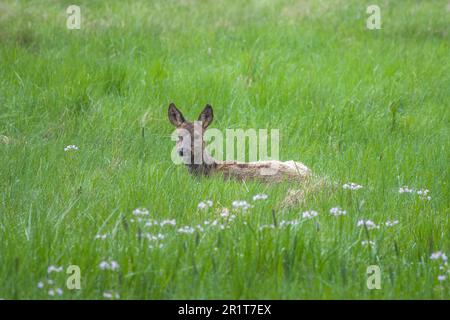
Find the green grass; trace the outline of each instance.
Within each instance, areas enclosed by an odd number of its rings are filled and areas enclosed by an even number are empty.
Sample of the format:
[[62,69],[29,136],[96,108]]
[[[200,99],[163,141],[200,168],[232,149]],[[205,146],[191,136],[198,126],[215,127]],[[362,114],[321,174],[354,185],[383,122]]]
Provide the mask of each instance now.
[[[450,12],[446,1],[380,1],[382,30],[366,30],[366,7],[374,1],[161,1],[141,1],[78,1],[82,12],[82,30],[67,30],[65,8],[74,1],[5,1],[0,6],[0,136],[0,261],[0,299],[103,299],[103,291],[116,290],[123,299],[199,298],[350,299],[450,299],[450,280],[438,283],[439,263],[430,259],[431,253],[440,250],[450,255],[449,187],[450,133]],[[195,119],[207,102],[215,108],[214,128],[280,128],[282,161],[293,159],[304,163],[320,176],[325,176],[340,184],[353,181],[365,186],[359,191],[325,190],[311,194],[301,206],[275,212],[277,221],[298,219],[304,210],[315,209],[320,215],[293,228],[258,229],[260,225],[273,224],[272,212],[292,185],[286,183],[274,186],[255,183],[223,182],[220,178],[194,179],[183,166],[175,166],[170,160],[172,127],[166,116],[168,104],[173,100],[189,119]],[[215,208],[230,207],[232,200],[251,200],[256,193],[267,193],[270,199],[258,202],[247,214],[239,214],[229,229],[205,228],[204,232],[181,234],[175,230],[220,218]],[[177,226],[142,228],[131,221],[134,208],[147,207],[153,220],[176,219]],[[47,275],[48,265],[67,266],[74,264],[81,268],[81,290],[67,290],[65,272]],[[370,265],[381,266],[381,290],[368,290],[366,268]],[[380,224],[397,218],[399,225],[366,231],[356,226],[359,219],[370,219]],[[51,297],[36,284],[49,277],[65,291],[61,297]],[[431,201],[421,200],[417,195],[399,194],[398,189],[402,186],[430,189]],[[165,234],[164,248],[148,248],[155,243],[139,236],[143,231]],[[119,272],[99,270],[99,263],[107,258],[119,262]],[[349,213],[341,218],[329,215],[329,208],[339,206]],[[197,211],[198,202],[213,199],[214,209]],[[377,243],[375,249],[360,245],[368,237]],[[73,143],[80,148],[75,152],[64,152],[64,147]],[[95,234],[111,234],[106,240],[94,240]]]

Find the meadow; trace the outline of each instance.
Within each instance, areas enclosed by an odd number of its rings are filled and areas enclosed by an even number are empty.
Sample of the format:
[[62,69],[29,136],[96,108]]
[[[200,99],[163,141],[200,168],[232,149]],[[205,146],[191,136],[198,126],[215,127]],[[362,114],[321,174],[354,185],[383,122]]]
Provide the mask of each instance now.
[[[450,281],[446,255],[450,254],[450,172],[450,3],[446,0],[416,1],[411,0],[229,1],[42,1],[1,1],[0,12],[0,299],[450,299]],[[280,159],[304,162],[315,174],[334,181],[339,188],[316,190],[297,206],[282,208],[278,205],[290,188],[302,188],[287,182],[275,185],[191,177],[185,167],[171,162],[173,128],[167,119],[167,107],[172,101],[193,121],[207,103],[213,105],[215,118],[210,128],[280,129]],[[66,28],[66,8],[73,3],[81,7],[81,29]],[[381,10],[381,30],[368,30],[366,7],[377,3]],[[66,269],[73,264],[80,268],[81,289],[68,290]],[[368,289],[368,266],[380,267],[381,289]],[[233,208],[233,201],[246,201],[250,208]],[[353,191],[342,186],[352,182],[363,187]],[[266,194],[268,199],[252,200],[256,194]],[[332,208],[339,208],[347,214],[333,215]]]

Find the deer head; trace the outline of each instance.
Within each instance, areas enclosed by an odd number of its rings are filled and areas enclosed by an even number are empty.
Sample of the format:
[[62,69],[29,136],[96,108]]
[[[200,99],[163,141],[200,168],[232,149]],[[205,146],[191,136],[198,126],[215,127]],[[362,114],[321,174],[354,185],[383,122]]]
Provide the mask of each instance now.
[[209,174],[209,172],[215,165],[214,161],[211,157],[205,150],[205,145],[203,137],[205,131],[211,123],[213,119],[213,109],[208,103],[199,116],[197,121],[191,122],[186,120],[182,114],[172,102],[168,109],[168,117],[171,123],[175,126],[178,137],[176,144],[176,153],[183,159],[183,163],[187,166],[190,172],[194,174]]

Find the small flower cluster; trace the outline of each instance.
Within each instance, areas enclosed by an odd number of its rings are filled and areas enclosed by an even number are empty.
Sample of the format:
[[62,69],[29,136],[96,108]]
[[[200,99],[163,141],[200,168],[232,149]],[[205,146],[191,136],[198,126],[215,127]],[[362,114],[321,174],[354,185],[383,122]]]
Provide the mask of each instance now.
[[373,241],[369,240],[365,240],[361,241],[361,244],[364,246],[370,246],[372,247],[376,245],[377,244]]
[[135,216],[148,216],[149,214],[149,210],[145,208],[137,208],[133,210],[132,214]]
[[364,226],[369,230],[374,229],[378,229],[381,228],[372,221],[370,220],[359,220],[357,223],[358,228],[359,227]]
[[116,261],[112,260],[110,261],[104,261],[100,262],[99,267],[102,270],[108,270],[115,271],[119,269],[120,267],[118,263]]
[[405,186],[404,187],[400,187],[399,189],[399,193],[403,194],[404,193],[409,193],[411,194],[415,192],[414,189],[410,189],[409,187]]
[[61,266],[58,267],[53,265],[50,265],[47,270],[47,273],[50,274],[53,272],[54,272],[58,273],[63,271],[63,267]]
[[130,221],[133,223],[138,222],[136,223],[141,223],[145,221],[144,218],[145,217],[150,215],[149,210],[145,208],[137,208],[132,211],[132,215],[135,217],[130,219]]
[[156,226],[163,227],[167,225],[172,226],[176,226],[176,220],[174,219],[168,219],[160,221],[154,220],[149,220],[145,223],[145,227],[149,227]]
[[[280,221],[279,226],[280,228],[291,227],[295,227],[299,225],[302,222],[301,219],[296,219],[292,220],[284,220]],[[311,211],[306,211],[301,213],[302,218],[305,219],[311,219],[317,216],[318,216],[318,212],[313,210],[309,210]],[[268,224],[270,225],[261,225],[258,230],[270,229],[274,229],[276,225],[272,224]]]
[[208,220],[203,221],[203,226],[199,224],[195,226],[184,226],[178,229],[177,232],[179,233],[188,234],[192,234],[196,232],[196,231],[200,232],[204,232],[205,228],[210,229],[216,228],[222,230],[224,230],[230,228],[230,227],[229,223],[233,222],[236,216],[235,215],[232,215],[225,217],[228,218],[221,223],[216,219],[212,221]]
[[317,216],[318,214],[318,212],[316,211],[310,210],[312,211],[306,211],[302,213],[302,217],[305,219],[310,219]]
[[422,190],[418,190],[417,193],[422,200],[429,200],[427,201],[431,200],[431,196],[428,195],[429,192],[431,192],[427,189],[420,189]]
[[164,240],[165,236],[163,234],[159,233],[155,235],[154,235],[150,233],[144,233],[144,237],[150,241],[155,241]]
[[[254,206],[244,200],[236,200],[232,202],[231,207],[232,205],[232,210],[244,212],[253,207]],[[205,200],[198,203],[197,208],[200,210],[206,210],[210,208],[214,205],[213,201],[209,200]],[[264,200],[268,198],[268,194],[257,194],[252,197],[253,201],[255,201]],[[227,217],[229,216],[229,212],[228,208],[222,208],[220,215],[223,217]]]
[[[357,222],[357,226],[360,227],[364,226],[367,227],[368,230],[375,229],[379,229],[380,227],[380,225],[378,225],[374,222],[371,220],[360,220]],[[397,220],[388,220],[383,224],[387,227],[392,227],[398,224],[400,222]]]
[[201,210],[204,210],[209,208],[213,206],[213,201],[209,200],[205,200],[207,201],[203,201],[198,204],[197,208]]
[[259,228],[260,232],[261,231],[265,229],[273,229],[276,227],[272,224],[268,224],[270,225],[261,225]]
[[200,225],[199,227],[201,228],[197,228],[189,226],[183,226],[176,231],[179,233],[192,234],[197,230],[199,230],[201,233],[203,230],[203,229]]
[[399,188],[399,193],[404,194],[402,193],[417,194],[423,200],[431,200],[431,196],[428,195],[430,191],[431,190],[425,189],[421,189],[417,191],[415,189],[405,186]]
[[385,226],[390,227],[397,225],[399,222],[398,220],[389,220],[385,222]]
[[109,236],[109,234],[107,233],[103,234],[98,234],[93,238],[96,239],[104,240],[107,239]]
[[227,218],[228,217],[232,220],[237,216],[233,215],[230,215],[230,210],[229,212],[228,208],[223,208],[218,210],[219,215],[223,218]]
[[[149,241],[153,242],[157,242],[156,243],[155,245],[149,245],[149,249],[160,248],[164,248],[164,244],[160,242],[165,239],[166,236],[160,232],[156,233],[156,234],[145,232],[142,236]],[[166,226],[176,227],[176,220],[174,219],[168,219],[160,221],[154,220],[155,219],[150,219],[145,223],[144,227],[150,228],[157,227],[162,228]]]
[[444,263],[448,261],[448,258],[445,253],[441,252],[442,251],[438,251],[433,253],[432,254],[430,257],[431,260],[437,260],[441,259]]
[[[440,267],[439,265],[439,270],[442,271],[446,271],[446,273],[450,273],[450,269],[448,269],[448,258],[446,254],[440,251],[439,251],[432,253],[430,257],[431,260],[440,261],[441,263]],[[439,282],[442,282],[448,279],[448,277],[446,274],[442,274],[437,276],[437,278]]]
[[103,293],[103,297],[107,299],[120,299],[120,295],[116,292],[112,290],[108,291],[106,291]]
[[355,183],[351,182],[352,183],[347,183],[343,185],[343,189],[352,190],[358,190],[364,187]]
[[80,149],[75,145],[69,145],[65,147],[64,150],[66,152],[71,151],[73,151],[71,150],[76,151]]
[[61,288],[55,287],[55,284],[53,280],[49,279],[45,281],[39,281],[37,285],[38,288],[41,289],[46,289],[49,296],[62,296],[63,292],[63,291]]
[[346,215],[347,213],[347,211],[340,209],[342,208],[336,207],[332,207],[334,208],[331,208],[329,212],[330,212],[331,215],[336,216]]
[[243,200],[236,200],[232,202],[232,207],[237,210],[247,211],[250,208],[252,208],[252,204],[251,206],[247,201]]
[[281,227],[279,228],[288,227],[294,227],[299,225],[300,224],[300,220],[296,219],[297,220],[282,220],[279,225]]
[[268,198],[268,195],[266,194],[257,194],[253,196],[253,201],[264,200]]

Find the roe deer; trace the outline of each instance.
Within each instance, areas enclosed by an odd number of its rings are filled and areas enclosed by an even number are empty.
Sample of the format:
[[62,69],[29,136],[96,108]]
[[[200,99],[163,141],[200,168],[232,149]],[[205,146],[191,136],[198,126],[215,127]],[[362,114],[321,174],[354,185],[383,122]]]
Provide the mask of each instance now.
[[283,162],[275,160],[251,162],[221,161],[214,159],[205,149],[205,144],[203,138],[203,134],[213,120],[213,110],[210,105],[206,105],[204,109],[200,114],[198,121],[202,124],[195,126],[193,122],[186,121],[182,114],[172,102],[168,109],[168,116],[171,123],[177,128],[178,133],[178,140],[176,143],[176,151],[183,159],[184,164],[187,166],[191,174],[208,176],[216,173],[221,174],[226,178],[234,178],[239,180],[256,179],[265,182],[280,182],[286,180],[304,182],[311,174],[310,169],[300,162],[290,161]]

